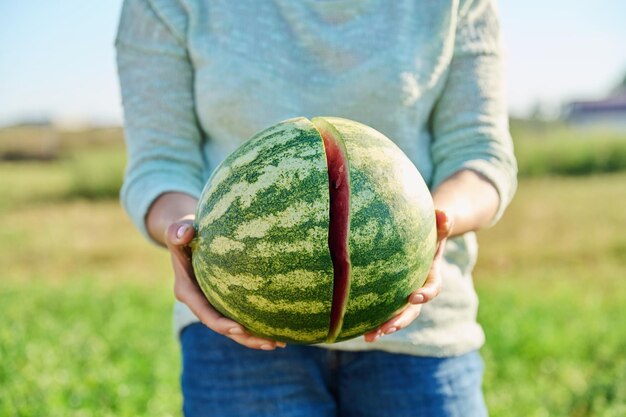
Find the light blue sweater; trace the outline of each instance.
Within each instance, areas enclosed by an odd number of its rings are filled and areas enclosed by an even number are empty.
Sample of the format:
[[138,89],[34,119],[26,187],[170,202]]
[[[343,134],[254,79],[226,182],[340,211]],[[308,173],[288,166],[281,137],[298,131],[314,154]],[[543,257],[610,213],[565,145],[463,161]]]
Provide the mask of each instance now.
[[[501,70],[500,36],[495,6],[491,0],[297,0],[125,0],[116,43],[129,159],[121,196],[123,205],[139,229],[147,236],[144,220],[151,203],[162,193],[176,191],[198,197],[208,176],[221,160],[252,134],[281,120],[299,116],[332,115],[360,121],[384,133],[404,150],[432,189],[460,169],[473,169],[492,181],[501,198],[495,222],[512,198],[516,185],[516,167],[507,120]],[[359,338],[332,346],[339,349],[380,349],[417,355],[444,356],[461,354],[480,347],[485,338],[476,318],[478,303],[470,275],[478,254],[475,236],[471,233],[449,240],[443,267],[444,287],[441,295],[424,307],[421,316],[408,328],[368,345]],[[178,330],[197,319],[184,305],[176,303],[175,324]]]

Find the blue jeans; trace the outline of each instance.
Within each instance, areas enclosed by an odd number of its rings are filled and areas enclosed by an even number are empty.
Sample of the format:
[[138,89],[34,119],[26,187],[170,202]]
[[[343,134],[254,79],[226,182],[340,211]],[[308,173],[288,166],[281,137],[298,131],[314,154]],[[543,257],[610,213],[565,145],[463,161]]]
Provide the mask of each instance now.
[[199,322],[185,328],[181,334],[183,362],[182,383],[184,416],[189,417],[209,416],[256,417],[278,417],[373,416],[378,417],[429,416],[481,417],[487,415],[481,389],[483,362],[478,352],[447,358],[420,357],[376,351],[356,352],[339,351],[310,346],[292,345],[273,351],[264,351],[248,349],[210,330]]

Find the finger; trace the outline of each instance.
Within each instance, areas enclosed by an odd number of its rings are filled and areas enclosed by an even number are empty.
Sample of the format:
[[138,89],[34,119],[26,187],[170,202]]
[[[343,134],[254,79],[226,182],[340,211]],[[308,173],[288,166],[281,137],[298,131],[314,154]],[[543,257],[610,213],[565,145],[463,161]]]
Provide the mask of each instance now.
[[269,350],[274,350],[277,346],[284,347],[284,343],[254,336],[249,334],[242,325],[224,316],[212,307],[201,292],[194,286],[179,290],[181,301],[185,303],[201,322],[215,332],[230,338],[247,347],[256,349]]
[[386,322],[377,329],[373,331],[369,332],[364,335],[366,342],[373,342],[385,335],[391,334],[406,327],[418,317],[421,311],[421,305],[409,305],[403,311]]
[[423,304],[432,300],[440,294],[442,286],[442,277],[439,271],[438,263],[435,263],[428,273],[427,279],[423,286],[415,291],[409,298],[409,302],[412,304]]
[[195,235],[195,231],[191,220],[186,221],[181,221],[173,223],[169,226],[166,232],[165,240],[168,247],[175,246],[188,245],[191,241]]
[[235,321],[224,316],[215,309],[210,304],[195,282],[185,275],[185,271],[179,266],[177,271],[174,272],[178,274],[175,284],[175,292],[177,299],[187,305],[200,321],[212,330],[218,333],[231,338],[248,347],[267,350],[271,350],[278,346],[285,347],[284,343],[249,335],[243,326]]
[[242,334],[245,332],[242,326],[236,322],[225,317],[213,308],[196,284],[187,277],[181,277],[184,273],[179,272],[174,285],[174,292],[177,299],[189,307],[190,309],[201,322],[217,332],[224,335],[233,334]]
[[169,248],[171,254],[171,258],[174,271],[176,277],[186,277],[187,279],[194,287],[199,288],[199,287],[195,279],[195,275],[192,264],[190,256],[183,246],[173,246]]
[[277,341],[268,340],[263,338],[260,338],[247,334],[243,335],[228,336],[233,340],[238,343],[249,348],[253,349],[264,350],[268,351],[276,349],[277,347],[282,348],[286,347],[286,343]]
[[191,277],[195,277],[190,259],[190,253],[189,248],[187,245],[192,239],[195,234],[195,230],[190,222],[178,222],[169,226],[166,235],[166,245],[172,256],[172,262],[176,270],[176,266],[183,270]]
[[421,305],[410,305],[393,319],[384,324],[382,327],[384,334],[390,334],[398,330],[402,329],[406,327],[418,317],[421,311],[422,307]]
[[434,256],[434,265],[442,258],[445,249],[445,245],[447,238],[451,235],[452,222],[450,218],[444,211],[440,210],[435,210],[437,227],[437,245],[436,250]]
[[166,244],[172,255],[172,261],[176,278],[175,287],[175,292],[177,299],[187,305],[201,322],[215,332],[224,335],[245,346],[253,349],[272,350],[278,347],[286,347],[285,343],[250,335],[241,324],[225,317],[212,307],[200,289],[195,278],[186,245],[193,239],[195,232],[191,221],[180,221],[169,226],[166,235]]
[[440,241],[450,235],[452,227],[452,219],[448,216],[446,212],[438,209],[435,210],[437,233],[437,240]]

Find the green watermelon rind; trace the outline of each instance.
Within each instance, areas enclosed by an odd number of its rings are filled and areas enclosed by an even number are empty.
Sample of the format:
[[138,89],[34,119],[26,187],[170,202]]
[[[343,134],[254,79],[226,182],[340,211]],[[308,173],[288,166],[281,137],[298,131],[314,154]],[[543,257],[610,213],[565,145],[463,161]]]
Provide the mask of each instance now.
[[286,121],[263,131],[252,137],[225,160],[208,182],[200,198],[196,215],[197,239],[192,260],[197,279],[209,302],[224,315],[243,324],[253,334],[287,342],[316,343],[324,340],[328,329],[332,295],[332,264],[326,243],[328,226],[328,181],[325,156],[321,139],[317,131],[307,119],[298,118]]
[[[192,261],[198,282],[210,303],[221,313],[244,325],[251,334],[286,342],[311,344],[325,342],[328,336],[332,295],[333,275],[332,263],[327,244],[329,195],[327,167],[321,135],[312,122],[303,117],[282,122],[255,135],[222,162],[208,181],[201,196],[196,215],[197,236],[193,243]],[[382,134],[358,122],[332,117],[323,117],[341,134],[350,162],[351,202],[348,244],[352,263],[351,284],[342,327],[334,342],[351,339],[376,328],[407,306],[408,295],[423,284],[433,259],[436,243],[436,232],[434,210],[428,189],[415,167],[399,148]]]
[[[350,230],[348,244],[351,255],[351,285],[342,330],[336,341],[348,340],[375,329],[405,308],[410,294],[423,285],[433,260],[436,244],[436,227],[433,203],[427,186],[411,161],[393,142],[376,130],[355,121],[334,117],[325,117],[341,134],[350,162],[351,200]],[[372,229],[371,234],[362,232]]]

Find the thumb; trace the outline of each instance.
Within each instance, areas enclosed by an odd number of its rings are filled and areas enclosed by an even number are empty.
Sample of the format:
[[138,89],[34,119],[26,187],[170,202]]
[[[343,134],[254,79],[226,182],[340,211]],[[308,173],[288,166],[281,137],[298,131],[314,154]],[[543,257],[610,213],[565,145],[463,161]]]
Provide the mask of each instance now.
[[194,228],[190,221],[179,221],[170,225],[167,229],[165,239],[166,245],[172,256],[173,263],[187,272],[188,277],[193,277],[194,275],[193,268],[191,262],[191,249],[188,245],[195,234]]
[[168,228],[166,232],[166,242],[168,246],[179,246],[188,245],[191,241],[195,235],[195,231],[191,220],[184,220],[183,221],[173,222]]
[[437,209],[435,210],[436,218],[437,240],[437,245],[434,258],[435,262],[443,257],[443,253],[445,249],[445,244],[447,239],[450,235],[453,224],[453,220],[448,214],[448,213],[442,210]]
[[448,237],[451,233],[452,228],[453,224],[453,220],[447,212],[436,208],[435,212],[436,218],[437,240],[440,241]]

